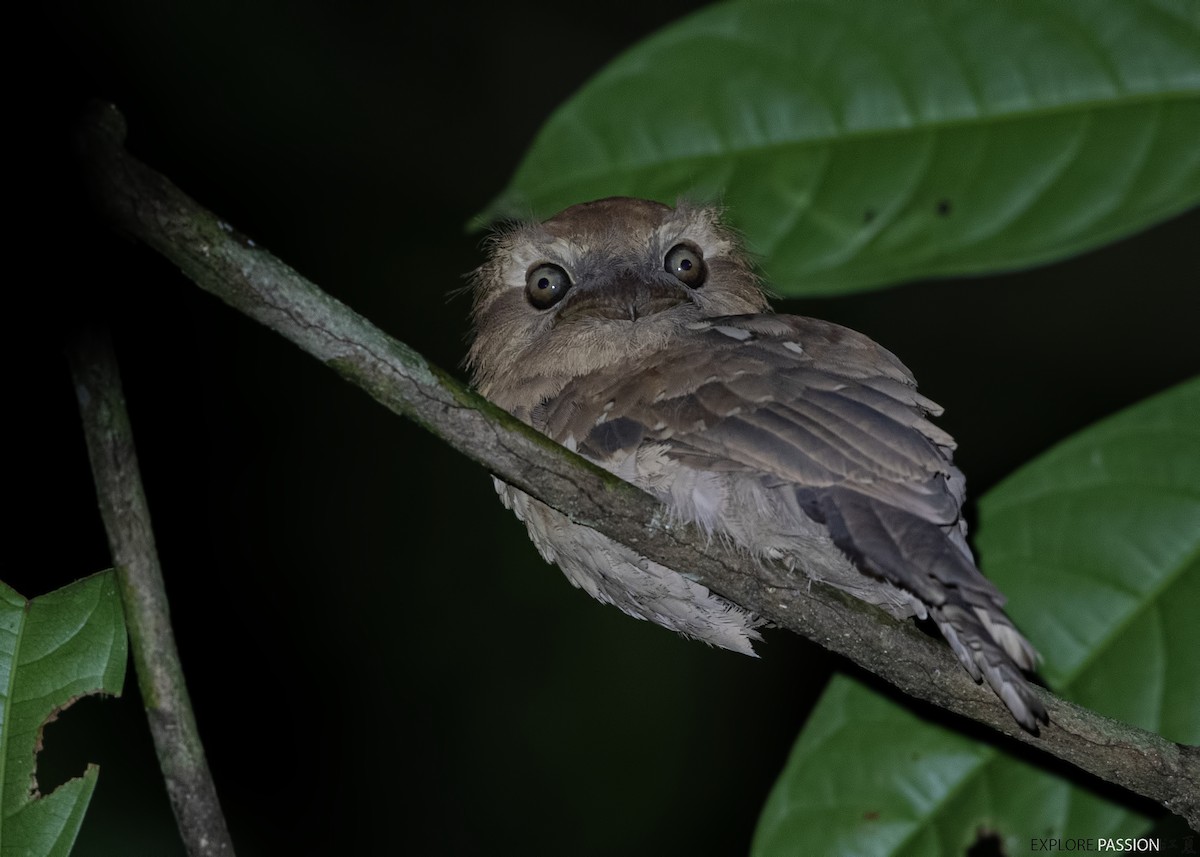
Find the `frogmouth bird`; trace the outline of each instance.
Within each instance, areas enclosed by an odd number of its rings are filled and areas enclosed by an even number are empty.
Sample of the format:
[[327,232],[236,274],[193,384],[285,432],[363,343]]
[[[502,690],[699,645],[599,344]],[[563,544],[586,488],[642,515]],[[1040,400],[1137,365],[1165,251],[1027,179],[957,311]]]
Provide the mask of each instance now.
[[[1002,610],[1005,598],[976,568],[961,511],[966,483],[952,461],[953,439],[927,419],[941,409],[918,392],[912,374],[895,356],[862,334],[822,320],[773,313],[739,239],[714,207],[611,198],[572,206],[545,222],[514,226],[494,237],[488,259],[474,274],[474,336],[467,361],[481,394],[553,439],[655,496],[682,519],[737,546],[749,559],[780,562],[900,617],[931,618],[974,680],[985,680],[1025,728],[1034,731],[1047,714],[1021,672],[1036,667],[1037,653]],[[565,517],[537,500],[497,480],[501,500],[519,516],[544,559],[558,564],[573,584],[626,612],[711,644],[752,655],[761,620],[686,576]]]

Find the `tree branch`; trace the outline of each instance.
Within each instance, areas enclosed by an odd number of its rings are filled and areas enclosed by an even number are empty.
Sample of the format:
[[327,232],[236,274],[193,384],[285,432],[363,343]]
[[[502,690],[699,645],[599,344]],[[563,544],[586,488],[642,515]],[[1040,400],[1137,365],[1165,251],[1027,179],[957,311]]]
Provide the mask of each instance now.
[[174,639],[163,578],[141,479],[118,368],[107,329],[84,329],[69,346],[69,357],[100,507],[121,592],[139,687],[174,815],[188,855],[192,857],[232,857],[234,850],[204,753]]
[[394,411],[412,419],[503,479],[571,517],[667,566],[689,570],[690,575],[724,597],[847,658],[905,692],[1058,757],[1084,771],[1155,800],[1200,828],[1200,750],[1107,718],[1040,690],[1052,722],[1036,736],[1023,732],[992,692],[973,683],[946,646],[922,634],[912,623],[901,622],[837,590],[778,567],[753,566],[719,542],[700,538],[691,527],[673,524],[667,510],[648,495],[568,451],[493,406],[235,232],[161,176],[124,152],[124,120],[114,107],[104,104],[93,109],[80,136],[97,205],[113,225],[145,242],[178,265],[198,285],[296,344]]

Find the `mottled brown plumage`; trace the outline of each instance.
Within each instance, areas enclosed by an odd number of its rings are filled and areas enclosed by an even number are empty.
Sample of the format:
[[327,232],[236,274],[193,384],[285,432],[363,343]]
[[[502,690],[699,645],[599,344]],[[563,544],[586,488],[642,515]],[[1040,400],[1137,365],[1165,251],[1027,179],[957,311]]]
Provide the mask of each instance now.
[[[1019,671],[1034,669],[1037,654],[1003,613],[1003,596],[977,569],[965,539],[963,475],[952,465],[953,440],[926,418],[941,409],[917,392],[911,373],[893,355],[863,335],[824,321],[773,314],[737,240],[712,208],[613,198],[571,207],[545,223],[519,226],[498,236],[475,282],[475,337],[468,360],[483,394],[551,437],[656,496],[682,518],[743,548],[749,557],[780,561],[902,617],[932,617],[972,677],[986,680],[1025,727],[1033,730],[1046,714]],[[571,521],[521,492],[497,481],[502,500],[521,517],[544,558],[560,565],[572,583],[629,613],[717,645],[752,654],[757,618],[674,571]]]

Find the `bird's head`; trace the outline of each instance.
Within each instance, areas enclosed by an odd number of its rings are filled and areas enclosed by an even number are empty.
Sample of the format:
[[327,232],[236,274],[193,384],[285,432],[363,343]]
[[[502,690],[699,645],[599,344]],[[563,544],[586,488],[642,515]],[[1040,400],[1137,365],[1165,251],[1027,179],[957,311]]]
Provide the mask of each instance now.
[[522,224],[494,236],[488,260],[474,274],[474,336],[468,360],[480,390],[493,399],[503,399],[505,391],[543,394],[575,376],[592,372],[645,351],[658,350],[689,323],[707,317],[768,311],[765,295],[735,234],[721,222],[719,208],[681,204],[675,208],[642,199],[615,197],[571,206],[543,223]]

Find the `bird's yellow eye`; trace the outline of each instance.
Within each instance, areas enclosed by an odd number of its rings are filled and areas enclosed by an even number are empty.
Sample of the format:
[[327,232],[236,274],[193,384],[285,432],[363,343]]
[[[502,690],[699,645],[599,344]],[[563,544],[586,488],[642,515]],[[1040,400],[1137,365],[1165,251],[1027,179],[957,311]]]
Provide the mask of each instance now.
[[680,243],[671,248],[664,258],[664,269],[692,289],[702,286],[706,278],[707,271],[702,252],[698,247],[690,243]]
[[553,306],[563,298],[572,285],[570,278],[565,270],[558,265],[546,263],[535,267],[527,274],[526,291],[527,299],[534,308],[544,310]]

